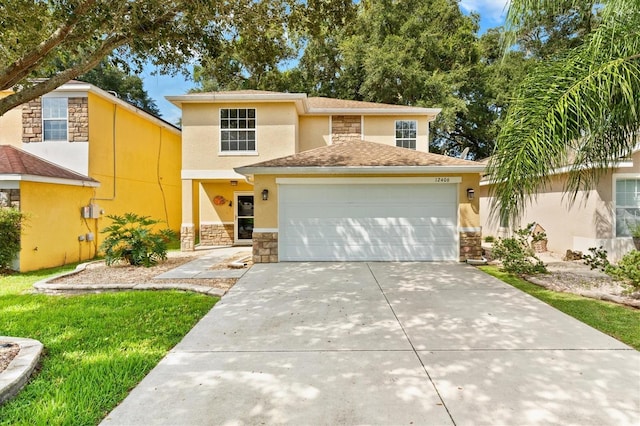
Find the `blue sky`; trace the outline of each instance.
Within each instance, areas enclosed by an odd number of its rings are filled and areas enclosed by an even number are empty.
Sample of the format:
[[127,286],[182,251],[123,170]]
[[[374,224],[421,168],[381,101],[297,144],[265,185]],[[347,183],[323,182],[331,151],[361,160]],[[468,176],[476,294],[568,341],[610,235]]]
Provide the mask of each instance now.
[[[187,92],[194,86],[187,78],[180,74],[173,77],[165,75],[152,75],[153,68],[147,68],[141,76],[144,81],[144,86],[151,98],[155,100],[161,112],[164,119],[172,123],[177,123],[182,112],[176,107],[164,98],[168,95],[179,95]],[[480,33],[484,32],[486,29],[498,26],[503,23],[507,5],[510,0],[460,0],[460,6],[463,12],[468,13],[472,11],[478,12],[481,18],[480,27]]]

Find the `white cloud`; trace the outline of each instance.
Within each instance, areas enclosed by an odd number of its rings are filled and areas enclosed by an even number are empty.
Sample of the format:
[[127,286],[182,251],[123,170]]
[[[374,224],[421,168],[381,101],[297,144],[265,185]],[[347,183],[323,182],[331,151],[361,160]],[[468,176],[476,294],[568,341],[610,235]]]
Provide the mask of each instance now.
[[466,12],[476,12],[480,14],[482,20],[490,22],[493,24],[498,24],[503,22],[510,0],[461,0],[460,5],[461,9]]

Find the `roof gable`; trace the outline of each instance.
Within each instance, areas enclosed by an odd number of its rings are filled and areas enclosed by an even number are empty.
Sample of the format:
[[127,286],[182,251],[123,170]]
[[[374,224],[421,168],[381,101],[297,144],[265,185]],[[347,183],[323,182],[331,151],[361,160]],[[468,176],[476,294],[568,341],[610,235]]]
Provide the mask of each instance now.
[[58,179],[97,183],[97,181],[89,177],[59,166],[10,145],[0,145],[0,175],[8,175],[35,176]]

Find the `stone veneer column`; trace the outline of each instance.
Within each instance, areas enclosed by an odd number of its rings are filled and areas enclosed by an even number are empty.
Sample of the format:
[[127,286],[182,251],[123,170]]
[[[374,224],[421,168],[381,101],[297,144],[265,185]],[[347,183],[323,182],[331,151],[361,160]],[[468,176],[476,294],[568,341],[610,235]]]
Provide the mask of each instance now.
[[278,232],[257,232],[253,231],[253,263],[278,263]]
[[195,251],[195,227],[192,223],[187,225],[183,224],[181,227],[180,236],[181,247],[181,251]]
[[332,116],[331,119],[331,137],[332,143],[351,141],[360,141],[362,137],[361,120],[361,116]]
[[482,249],[481,244],[482,238],[482,234],[481,230],[479,231],[467,231],[459,233],[460,239],[460,261],[464,262],[469,259],[478,260],[482,258]]

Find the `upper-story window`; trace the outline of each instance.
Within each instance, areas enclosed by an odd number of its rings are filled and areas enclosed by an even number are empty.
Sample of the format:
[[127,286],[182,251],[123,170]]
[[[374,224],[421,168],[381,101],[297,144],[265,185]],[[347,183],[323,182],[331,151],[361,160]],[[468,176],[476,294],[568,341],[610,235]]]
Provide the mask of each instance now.
[[221,152],[256,152],[256,110],[251,108],[244,109],[221,109],[220,112],[221,143],[220,148]]
[[417,127],[417,122],[414,120],[397,120],[395,123],[395,132],[396,146],[405,148],[416,149]]
[[42,100],[43,137],[43,141],[67,141],[68,139],[67,133],[68,109],[68,99],[65,97],[44,97]]

